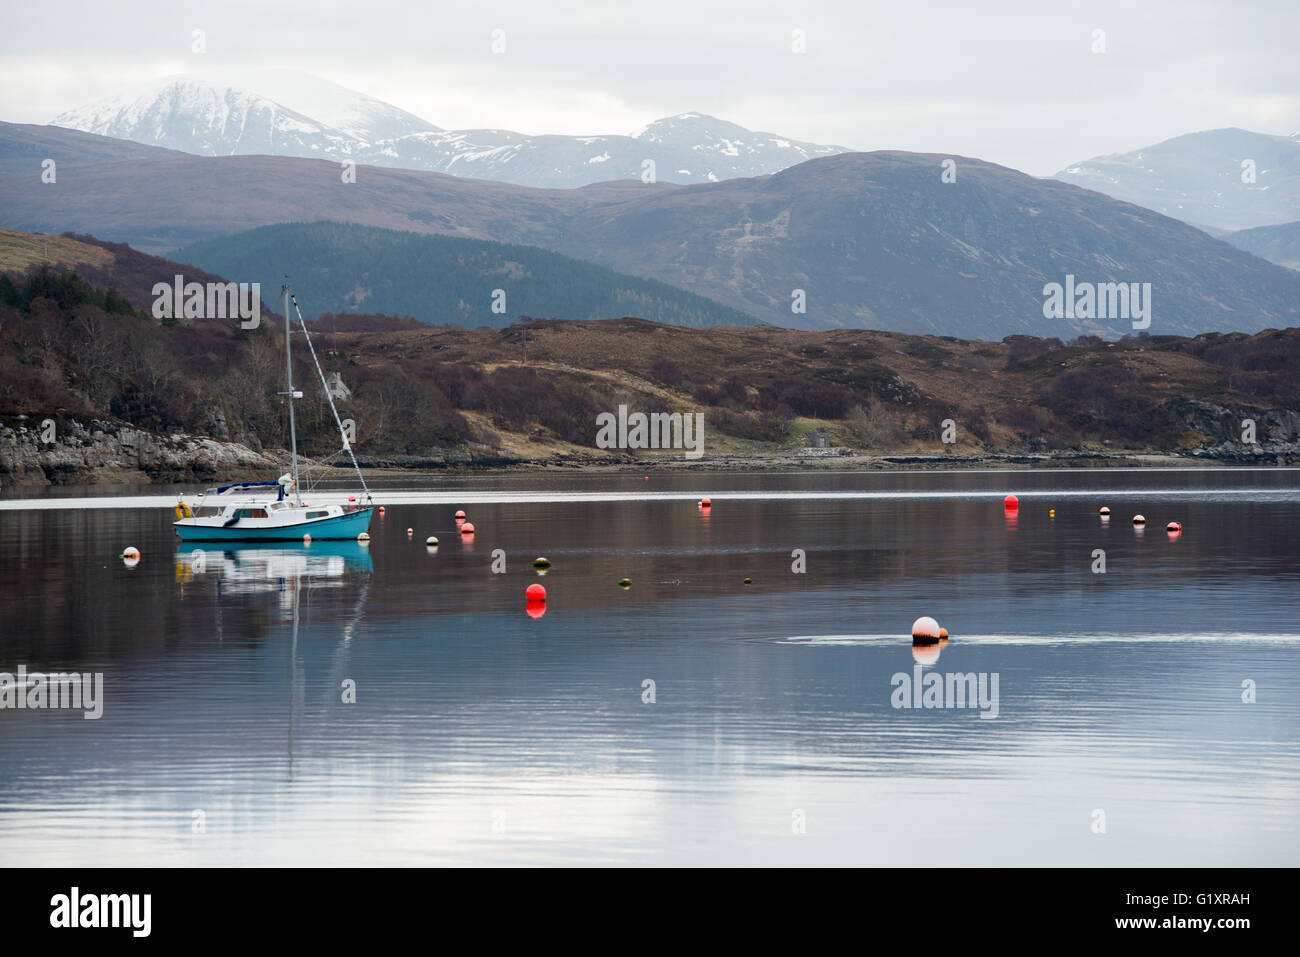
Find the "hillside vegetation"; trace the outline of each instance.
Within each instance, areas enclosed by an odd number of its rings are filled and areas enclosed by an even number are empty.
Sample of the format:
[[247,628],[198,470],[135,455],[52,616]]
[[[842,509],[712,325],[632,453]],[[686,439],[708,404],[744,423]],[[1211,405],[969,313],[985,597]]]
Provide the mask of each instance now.
[[[1294,409],[1300,389],[1300,331],[1133,338],[1114,344],[1090,337],[1069,343],[1015,336],[999,343],[865,331],[807,332],[763,327],[692,330],[630,318],[606,321],[536,321],[499,330],[438,328],[317,333],[315,346],[328,372],[339,372],[352,395],[341,402],[341,413],[356,422],[358,455],[368,462],[436,462],[450,450],[470,450],[480,462],[618,458],[595,448],[596,416],[626,403],[632,411],[701,412],[706,418],[708,454],[802,448],[811,429],[826,429],[832,444],[872,451],[1176,450],[1237,440],[1242,416],[1258,418],[1260,441],[1292,441],[1300,415]],[[0,277],[0,418],[104,416],[160,433],[187,432],[274,450],[287,444],[287,421],[282,398],[283,342],[273,322],[245,331],[234,322],[156,320],[117,294],[65,270],[43,267],[16,282]],[[336,450],[337,436],[304,345],[298,336],[293,347],[307,398],[298,404],[300,436],[309,455]],[[944,419],[956,425],[956,445],[940,442]]]

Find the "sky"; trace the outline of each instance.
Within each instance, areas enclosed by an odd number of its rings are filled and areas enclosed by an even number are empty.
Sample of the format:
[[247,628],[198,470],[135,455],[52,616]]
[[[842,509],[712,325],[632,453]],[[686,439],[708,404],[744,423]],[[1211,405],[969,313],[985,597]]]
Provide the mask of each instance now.
[[[164,0],[67,0],[58,4],[10,3],[0,44],[0,120],[36,123],[147,81],[171,75],[275,67],[302,70],[392,103],[444,128],[506,128],[525,133],[627,134],[660,117],[694,110],[782,136],[864,150],[900,149],[976,157],[1046,176],[1084,158],[1140,148],[1183,133],[1232,126],[1278,135],[1300,132],[1300,4],[1294,0],[1126,0],[1118,2],[1040,0],[837,2],[553,0],[549,2],[339,2],[335,0]],[[193,52],[193,30],[204,30],[206,52]]]

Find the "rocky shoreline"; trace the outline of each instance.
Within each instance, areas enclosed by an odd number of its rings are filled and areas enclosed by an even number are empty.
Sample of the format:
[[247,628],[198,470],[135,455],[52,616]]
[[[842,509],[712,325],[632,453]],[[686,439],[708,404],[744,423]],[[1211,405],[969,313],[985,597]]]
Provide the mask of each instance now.
[[[679,454],[576,453],[540,459],[509,458],[485,449],[430,450],[424,454],[357,456],[367,474],[399,474],[414,471],[614,472],[643,470],[686,471],[866,470],[1069,467],[1171,467],[1221,464],[1271,466],[1300,464],[1300,441],[1268,441],[1251,445],[1229,442],[1174,452],[1155,450],[1098,451],[1037,451],[935,454],[906,452],[863,453],[843,448],[768,451],[749,454],[721,454],[688,461]],[[0,486],[88,485],[92,484],[137,485],[177,482],[214,482],[277,477],[289,467],[288,452],[255,450],[243,444],[184,434],[161,435],[119,423],[96,419],[38,420],[21,416],[0,424]]]
[[262,473],[272,477],[282,474],[290,458],[284,452],[260,452],[238,443],[181,434],[162,435],[107,420],[66,418],[59,420],[20,416],[0,424],[0,484],[11,486],[83,485],[92,484],[139,485],[171,482],[214,481]]

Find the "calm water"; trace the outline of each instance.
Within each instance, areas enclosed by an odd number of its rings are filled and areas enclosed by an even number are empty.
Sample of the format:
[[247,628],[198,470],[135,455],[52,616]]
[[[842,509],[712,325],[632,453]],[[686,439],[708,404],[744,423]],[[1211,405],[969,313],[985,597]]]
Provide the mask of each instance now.
[[[954,864],[1295,864],[1300,858],[1300,472],[1208,470],[933,474],[421,477],[383,482],[369,549],[345,542],[281,547],[182,547],[171,532],[170,489],[126,490],[118,505],[158,495],[153,508],[66,508],[104,489],[47,492],[39,510],[0,496],[0,670],[103,672],[103,717],[86,721],[78,711],[0,710],[0,864]],[[998,676],[997,709],[893,707],[894,675],[916,676],[936,672]],[[931,614],[953,635],[943,647],[912,649],[910,624]],[[535,581],[549,590],[545,615],[530,617],[522,594]],[[463,543],[452,520],[463,506],[479,531]],[[129,544],[144,554],[134,569],[116,557]],[[1000,504],[1007,490],[1022,495],[1014,518]],[[555,563],[543,579],[529,565],[541,554]],[[805,550],[806,574],[792,572],[792,549]],[[505,550],[506,574],[493,574],[493,550]],[[1106,574],[1093,574],[1094,549],[1105,550]],[[709,515],[694,505],[701,492],[715,499]],[[1139,510],[1150,522],[1140,533],[1128,521]],[[1176,539],[1163,530],[1170,518],[1185,523]],[[342,701],[345,682],[355,682],[356,703]]]

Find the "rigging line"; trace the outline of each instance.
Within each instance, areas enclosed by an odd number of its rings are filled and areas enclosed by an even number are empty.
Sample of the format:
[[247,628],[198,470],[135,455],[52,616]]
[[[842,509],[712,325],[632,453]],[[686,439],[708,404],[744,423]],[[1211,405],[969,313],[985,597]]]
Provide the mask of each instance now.
[[347,451],[362,487],[365,496],[368,502],[372,501],[371,495],[364,479],[337,411],[335,404],[313,346],[303,317],[295,296],[291,291],[290,296],[296,313],[325,394],[343,441],[343,450]]

